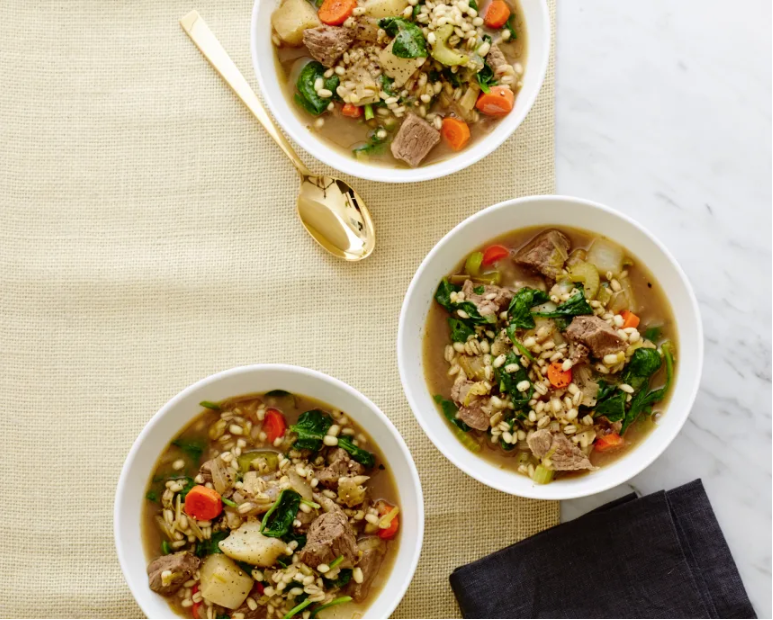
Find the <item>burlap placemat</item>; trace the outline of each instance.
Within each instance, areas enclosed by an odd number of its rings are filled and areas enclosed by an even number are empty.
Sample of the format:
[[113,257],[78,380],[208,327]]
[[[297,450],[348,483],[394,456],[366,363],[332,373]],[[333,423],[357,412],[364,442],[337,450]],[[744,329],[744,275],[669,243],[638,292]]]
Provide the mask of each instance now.
[[[297,176],[282,154],[204,60],[178,26],[178,17],[197,7],[254,85],[249,53],[250,0],[80,1],[6,0],[0,3],[0,428],[0,615],[11,617],[136,617],[141,614],[126,586],[114,554],[111,508],[118,474],[134,438],[156,410],[183,387],[211,373],[242,364],[282,361],[318,369],[344,380],[374,400],[395,423],[409,444],[423,481],[427,518],[423,556],[414,580],[395,616],[437,618],[459,614],[447,580],[452,568],[557,523],[559,504],[518,499],[486,488],[457,470],[427,440],[407,407],[397,374],[395,346],[399,308],[412,274],[434,243],[455,224],[483,207],[509,197],[553,191],[553,65],[538,102],[517,134],[485,161],[449,178],[421,184],[394,186],[355,181],[371,208],[378,231],[377,253],[361,264],[347,264],[329,257],[306,236],[293,209]],[[324,167],[306,156],[313,169]]]

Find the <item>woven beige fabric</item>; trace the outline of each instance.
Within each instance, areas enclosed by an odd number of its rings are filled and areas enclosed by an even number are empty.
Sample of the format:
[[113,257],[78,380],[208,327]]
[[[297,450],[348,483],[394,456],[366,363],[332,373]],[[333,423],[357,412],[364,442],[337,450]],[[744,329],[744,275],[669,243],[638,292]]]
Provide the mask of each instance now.
[[[415,456],[426,495],[426,533],[422,561],[396,617],[439,618],[459,615],[447,578],[453,568],[558,522],[558,503],[522,500],[488,489],[461,473],[433,447],[414,420],[402,392],[396,365],[395,343],[400,305],[412,274],[434,243],[455,224],[483,207],[509,197],[553,191],[553,66],[537,103],[518,133],[484,162],[446,179],[415,185],[392,186],[356,181],[355,185],[371,207],[378,231],[377,253],[361,264],[346,264],[328,256],[306,236],[293,210],[297,176],[281,153],[184,35],[176,20],[197,7],[253,84],[249,51],[250,0],[162,0],[2,0],[0,7],[0,431],[0,615],[6,617],[138,617],[141,613],[127,589],[114,552],[111,523],[114,490],[124,458],[143,425],[164,402],[190,383],[222,369],[249,363],[286,362],[318,369],[348,382],[374,400],[397,425]],[[315,170],[324,167],[305,156]]]

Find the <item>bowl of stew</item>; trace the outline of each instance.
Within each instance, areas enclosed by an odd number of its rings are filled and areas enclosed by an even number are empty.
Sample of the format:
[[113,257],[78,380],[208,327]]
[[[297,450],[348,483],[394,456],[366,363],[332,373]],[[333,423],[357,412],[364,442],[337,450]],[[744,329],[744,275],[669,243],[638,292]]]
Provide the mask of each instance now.
[[211,376],[185,389],[158,411],[135,441],[121,473],[115,502],[114,529],[119,560],[130,589],[146,615],[152,618],[280,618],[287,617],[344,618],[387,618],[402,598],[417,566],[423,538],[423,502],[419,478],[408,448],[391,422],[372,402],[344,383],[313,370],[283,365],[257,365],[233,369]]
[[487,485],[520,496],[545,499],[566,499],[592,494],[622,483],[643,470],[670,444],[686,420],[698,391],[703,359],[702,327],[697,302],[684,272],[662,244],[633,220],[602,205],[570,197],[544,196],[511,200],[485,209],[456,226],[429,252],[412,280],[401,311],[398,341],[398,361],[403,387],[417,420],[438,449],[462,470]]
[[309,153],[338,170],[365,179],[389,182],[413,182],[442,177],[471,165],[500,146],[522,122],[534,102],[544,78],[550,50],[550,18],[545,0],[325,0],[257,0],[253,9],[251,48],[253,63],[263,96],[272,112],[285,131]]

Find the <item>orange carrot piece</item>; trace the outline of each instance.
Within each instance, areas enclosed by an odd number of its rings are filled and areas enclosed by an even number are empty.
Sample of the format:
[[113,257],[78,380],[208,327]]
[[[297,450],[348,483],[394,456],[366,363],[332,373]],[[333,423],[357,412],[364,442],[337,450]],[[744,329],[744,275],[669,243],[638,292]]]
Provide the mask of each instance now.
[[[395,537],[399,527],[399,517],[397,514],[392,520],[387,528],[380,528],[378,534],[381,539],[389,540]],[[378,504],[379,516],[384,516],[394,508],[386,502],[383,501]]]
[[216,518],[222,511],[222,500],[220,495],[216,490],[200,485],[195,486],[187,493],[184,506],[186,514],[198,520],[210,520]]
[[620,313],[624,321],[623,328],[636,328],[640,323],[640,318],[632,312],[628,310],[625,310]]
[[281,412],[273,408],[267,410],[265,415],[263,429],[267,436],[268,441],[273,444],[274,441],[278,438],[284,436],[287,426],[285,419]]
[[486,266],[495,263],[509,255],[509,251],[504,245],[492,245],[485,250],[483,254],[483,259],[480,266]]
[[515,97],[513,91],[504,86],[492,86],[489,93],[481,93],[476,104],[476,108],[485,115],[496,117],[503,117],[510,113],[514,106]]
[[547,371],[548,378],[552,386],[556,388],[561,389],[568,387],[572,381],[572,370],[563,371],[562,362],[557,361],[550,364]]
[[331,25],[342,25],[352,14],[357,5],[357,0],[324,0],[318,12],[318,17],[324,24]]
[[601,452],[622,446],[624,442],[623,438],[618,434],[613,432],[606,435],[599,436],[594,443],[594,449]]
[[349,103],[345,103],[342,108],[342,114],[347,117],[352,118],[359,118],[363,113],[362,107]]
[[511,12],[507,4],[502,0],[494,0],[489,6],[484,17],[484,22],[487,27],[495,29],[503,28],[510,16]]
[[463,120],[452,117],[445,117],[442,122],[441,135],[444,140],[453,151],[460,151],[466,146],[470,139],[470,130],[468,125]]

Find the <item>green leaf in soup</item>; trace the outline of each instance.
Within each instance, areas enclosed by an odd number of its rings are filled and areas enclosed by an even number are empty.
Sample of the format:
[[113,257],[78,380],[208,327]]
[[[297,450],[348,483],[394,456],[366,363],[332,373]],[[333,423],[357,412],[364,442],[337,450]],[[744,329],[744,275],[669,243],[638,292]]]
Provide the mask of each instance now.
[[353,571],[352,569],[341,569],[336,579],[328,579],[323,577],[323,583],[329,590],[335,587],[342,588],[347,585],[350,581],[352,577]]
[[439,304],[449,312],[453,312],[454,308],[449,295],[453,292],[459,292],[460,287],[450,283],[447,278],[443,278],[437,288],[434,298]]
[[206,539],[202,541],[197,542],[194,549],[194,553],[197,557],[202,558],[209,555],[222,553],[219,547],[219,542],[228,537],[229,533],[226,531],[218,531],[212,533],[210,539]]
[[513,22],[513,15],[511,14],[506,23],[504,28],[510,32],[510,40],[517,40],[517,34]]
[[643,335],[645,340],[649,340],[655,344],[660,339],[661,333],[661,326],[651,326],[646,329]]
[[518,329],[533,329],[536,325],[530,309],[535,306],[549,301],[549,297],[547,293],[541,290],[524,287],[519,290],[513,297],[507,311],[510,323]]
[[660,368],[662,364],[662,360],[660,355],[656,349],[642,347],[635,350],[623,374],[623,381],[628,384],[637,389],[646,383]]
[[328,414],[320,410],[315,409],[304,412],[299,418],[296,424],[291,426],[290,430],[299,436],[293,445],[293,448],[299,450],[307,449],[315,452],[320,450],[323,444],[323,440],[328,430],[332,424],[332,420]]
[[381,89],[387,94],[391,96],[395,95],[393,88],[394,79],[383,73],[378,78]]
[[297,514],[300,505],[301,497],[298,493],[290,489],[284,489],[280,494],[273,506],[266,513],[262,521],[260,533],[267,537],[281,538],[287,534],[292,528],[292,524]]
[[392,52],[396,56],[402,58],[408,58],[427,57],[427,52],[426,43],[421,28],[415,24],[401,17],[387,17],[379,20],[379,27],[385,30],[389,36],[394,37]]
[[153,502],[156,502],[158,499],[158,494],[154,491],[148,491],[145,496],[146,500]]
[[360,463],[368,468],[372,468],[375,464],[375,458],[372,453],[355,445],[349,437],[342,436],[338,438],[338,447],[342,448],[350,455],[352,459]]
[[325,69],[322,64],[316,61],[312,61],[307,64],[299,74],[296,84],[297,93],[295,99],[297,103],[311,114],[317,116],[325,112],[330,103],[330,99],[321,98],[317,93],[315,87],[315,83],[318,78],[322,78],[324,82],[325,88],[335,93],[337,88],[340,83],[340,79],[336,74],[330,78],[324,78]]
[[197,465],[203,453],[205,446],[203,440],[178,438],[171,442],[171,445],[177,447]]
[[450,400],[444,399],[440,394],[433,396],[435,402],[439,404],[444,416],[450,422],[464,432],[468,432],[470,428],[465,422],[455,416],[459,410],[455,403]]
[[488,63],[484,63],[484,67],[476,74],[476,78],[480,86],[481,90],[485,93],[490,93],[490,86],[496,85],[497,81],[493,70]]
[[[521,414],[528,409],[528,402],[532,398],[534,391],[533,385],[529,379],[526,371],[520,364],[519,356],[514,351],[510,351],[507,355],[505,361],[500,367],[495,369],[495,378],[501,392],[510,395],[512,403],[515,405],[515,413]],[[524,381],[528,382],[529,386],[527,390],[522,392],[517,389],[518,384]],[[505,369],[514,365],[517,367],[513,372],[509,372]]]
[[577,284],[579,290],[571,297],[560,305],[552,312],[544,312],[534,313],[534,315],[549,318],[556,319],[565,318],[583,315],[593,315],[593,310],[587,301],[584,294],[584,290],[581,284]]
[[602,379],[598,381],[598,391],[596,395],[597,402],[604,400],[613,394],[615,390],[616,386],[607,382]]
[[607,397],[603,400],[598,401],[595,410],[595,416],[605,416],[611,422],[615,422],[623,420],[626,414],[625,408],[626,404],[627,394],[620,390],[615,390],[613,394]]
[[[673,358],[673,354],[670,342],[666,342],[661,346],[666,365],[666,381],[663,387],[647,392],[647,388],[642,388],[639,392],[635,394],[632,400],[628,411],[623,422],[621,434],[625,432],[630,425],[638,418],[641,413],[651,413],[651,406],[664,399],[667,395],[673,380],[674,365]],[[637,349],[638,352],[643,349]]]
[[451,338],[453,342],[458,342],[465,343],[470,337],[475,335],[475,331],[460,319],[453,317],[449,317],[448,320],[451,332]]

